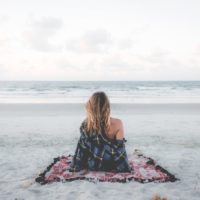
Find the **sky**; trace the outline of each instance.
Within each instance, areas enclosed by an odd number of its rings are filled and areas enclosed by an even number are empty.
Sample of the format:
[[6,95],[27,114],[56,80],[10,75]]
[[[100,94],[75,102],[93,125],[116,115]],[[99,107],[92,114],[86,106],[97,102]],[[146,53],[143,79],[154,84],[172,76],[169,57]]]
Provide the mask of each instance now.
[[195,0],[121,0],[39,0],[0,0],[0,80],[116,80],[200,80],[200,0]]

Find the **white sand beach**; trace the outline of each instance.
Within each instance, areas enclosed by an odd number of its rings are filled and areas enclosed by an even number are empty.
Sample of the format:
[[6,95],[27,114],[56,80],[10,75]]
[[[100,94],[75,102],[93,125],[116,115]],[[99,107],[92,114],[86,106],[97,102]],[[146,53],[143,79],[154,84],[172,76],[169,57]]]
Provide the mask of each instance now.
[[0,104],[0,192],[0,199],[7,200],[24,200],[26,199],[31,200],[38,199],[42,200],[65,199],[77,199],[98,200],[104,198],[116,200],[129,199],[140,200],[149,199],[156,193],[168,196],[169,200],[199,200],[200,194],[200,130],[200,104],[185,104],[112,104],[112,116],[122,119],[124,123],[127,153],[130,154],[136,149],[140,149],[144,154],[153,158],[159,164],[178,177],[180,181],[173,183],[151,183],[143,184],[133,181],[124,184],[120,183],[94,183],[86,181],[76,181],[64,183],[55,183],[43,186],[33,182],[36,175],[45,169],[47,165],[51,163],[53,158],[62,155],[73,154],[76,146],[77,140],[79,136],[79,127],[81,122],[84,118],[84,104]]

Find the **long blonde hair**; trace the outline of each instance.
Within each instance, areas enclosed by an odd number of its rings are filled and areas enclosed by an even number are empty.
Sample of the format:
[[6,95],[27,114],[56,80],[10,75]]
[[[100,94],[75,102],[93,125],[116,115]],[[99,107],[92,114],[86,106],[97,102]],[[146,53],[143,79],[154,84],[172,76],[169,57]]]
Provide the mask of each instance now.
[[85,121],[86,121],[86,126],[85,126],[87,134],[98,134],[105,133],[109,130],[110,124],[110,113],[111,109],[110,108],[110,104],[109,100],[107,96],[104,92],[100,91],[98,91],[93,94],[88,101],[85,106],[87,117]]

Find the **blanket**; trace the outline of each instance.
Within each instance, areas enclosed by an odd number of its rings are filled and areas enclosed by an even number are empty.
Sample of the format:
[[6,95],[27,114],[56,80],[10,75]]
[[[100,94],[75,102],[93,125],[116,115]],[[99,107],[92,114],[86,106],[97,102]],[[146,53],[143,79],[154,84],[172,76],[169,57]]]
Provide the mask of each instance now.
[[159,165],[157,165],[155,161],[151,158],[145,156],[141,154],[134,154],[129,157],[129,165],[134,169],[132,172],[120,173],[116,172],[94,171],[89,171],[85,169],[78,172],[69,172],[69,166],[72,161],[73,156],[72,155],[56,157],[52,163],[34,180],[42,185],[44,184],[61,181],[64,182],[68,181],[81,180],[95,181],[108,182],[128,182],[134,180],[142,183],[155,182],[173,182],[179,180],[175,176]]

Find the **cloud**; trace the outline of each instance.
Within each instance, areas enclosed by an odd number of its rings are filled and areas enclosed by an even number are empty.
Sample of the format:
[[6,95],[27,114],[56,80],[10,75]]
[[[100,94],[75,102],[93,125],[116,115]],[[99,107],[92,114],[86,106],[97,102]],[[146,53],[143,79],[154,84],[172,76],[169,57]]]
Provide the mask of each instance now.
[[159,67],[162,71],[163,69],[162,65],[163,66],[165,66],[167,62],[168,63],[171,59],[171,56],[169,52],[162,49],[151,49],[153,50],[149,51],[136,55],[137,60],[142,63],[144,64],[144,66],[156,68]]
[[55,61],[55,66],[56,66],[65,71],[76,71],[78,70],[79,72],[80,68],[79,66],[77,63],[73,62],[70,61],[65,58],[61,58]]
[[8,53],[12,52],[12,42],[16,39],[12,39],[17,35],[14,35],[13,37],[12,32],[9,31],[10,19],[8,16],[0,15],[0,28],[1,26],[0,31],[0,49],[1,57],[3,57],[2,53],[3,54],[5,54],[7,51]]
[[130,39],[123,39],[119,41],[118,44],[119,49],[122,50],[128,49],[132,48],[133,44],[132,45],[132,40]]
[[7,74],[7,70],[4,65],[0,63],[0,78],[3,79],[4,79],[4,78]]
[[11,18],[5,15],[0,15],[0,23],[2,24],[8,22],[10,19]]
[[200,44],[198,44],[196,48],[195,49],[194,55],[195,54],[199,59],[200,55]]
[[131,63],[129,62],[121,56],[119,55],[111,55],[113,56],[109,56],[106,58],[102,59],[102,61],[100,63],[101,68],[104,68],[109,71],[110,70],[127,70],[131,68]]
[[111,46],[113,42],[112,41],[111,35],[105,30],[101,29],[97,29],[99,30],[94,30],[86,32],[82,37],[69,40],[67,42],[66,46],[67,50],[72,51],[78,53],[104,53],[108,52],[108,51]]
[[9,38],[4,37],[0,37],[0,53],[2,51],[3,52],[8,49],[6,49],[6,48],[9,41]]
[[32,49],[39,51],[46,52],[57,51],[61,49],[61,45],[57,43],[55,44],[54,45],[51,41],[54,36],[56,36],[57,32],[63,27],[63,23],[61,19],[56,18],[52,17],[43,17],[43,18],[35,20],[32,20],[29,25],[29,30],[25,31],[23,34],[24,38],[25,37],[28,44]]

